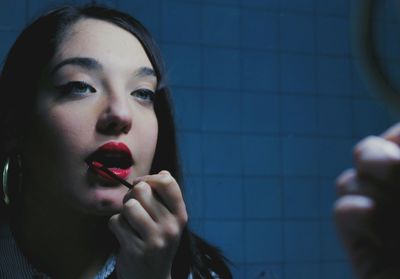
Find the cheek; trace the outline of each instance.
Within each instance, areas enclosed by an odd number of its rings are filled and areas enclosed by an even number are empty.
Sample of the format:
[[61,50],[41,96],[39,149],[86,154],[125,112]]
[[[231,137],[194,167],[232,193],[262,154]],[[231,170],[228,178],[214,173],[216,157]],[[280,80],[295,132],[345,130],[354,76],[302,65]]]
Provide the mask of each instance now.
[[137,150],[138,159],[143,162],[146,162],[146,168],[149,170],[153,159],[156,147],[158,135],[158,122],[155,114],[151,114],[153,115],[141,119],[140,123],[133,124],[132,136],[132,140],[134,145],[133,147]]
[[65,165],[69,162],[75,163],[77,156],[81,153],[80,149],[84,146],[89,136],[87,136],[90,131],[88,123],[91,120],[85,117],[85,121],[82,121],[79,112],[71,113],[68,109],[60,107],[55,107],[47,111],[39,117],[34,130],[32,133],[32,137],[36,143],[32,151],[40,153],[33,157],[47,159],[47,161],[57,161],[57,166],[60,167],[59,164]]

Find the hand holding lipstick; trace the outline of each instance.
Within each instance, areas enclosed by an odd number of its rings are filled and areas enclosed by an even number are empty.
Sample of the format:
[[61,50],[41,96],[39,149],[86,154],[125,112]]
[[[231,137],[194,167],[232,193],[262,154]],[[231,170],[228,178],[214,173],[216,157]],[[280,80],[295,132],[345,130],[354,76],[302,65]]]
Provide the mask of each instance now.
[[128,192],[124,199],[124,205],[121,213],[112,216],[109,223],[111,231],[114,233],[120,244],[120,248],[117,259],[117,274],[119,279],[138,278],[158,278],[163,279],[170,278],[172,263],[180,241],[182,231],[186,224],[188,218],[185,205],[180,188],[176,181],[168,171],[163,171],[154,175],[148,175],[138,178],[139,182],[135,181],[135,187]]

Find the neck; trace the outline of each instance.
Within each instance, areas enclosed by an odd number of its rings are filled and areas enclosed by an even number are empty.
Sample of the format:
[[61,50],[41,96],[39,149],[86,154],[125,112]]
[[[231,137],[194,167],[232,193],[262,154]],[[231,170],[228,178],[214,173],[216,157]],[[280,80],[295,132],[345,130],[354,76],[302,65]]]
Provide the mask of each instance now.
[[15,238],[20,248],[32,264],[39,270],[56,278],[89,278],[94,276],[101,268],[113,249],[114,239],[108,229],[108,218],[87,216],[60,209],[56,204],[51,206],[38,203],[32,204],[26,202],[16,212],[12,218],[12,227]]

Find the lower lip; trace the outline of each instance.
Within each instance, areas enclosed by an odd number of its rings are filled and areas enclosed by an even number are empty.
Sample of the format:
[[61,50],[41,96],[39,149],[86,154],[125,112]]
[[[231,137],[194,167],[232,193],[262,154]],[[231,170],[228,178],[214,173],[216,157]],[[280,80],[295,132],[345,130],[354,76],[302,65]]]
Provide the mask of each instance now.
[[[125,180],[128,178],[131,172],[131,168],[126,169],[114,168],[107,168],[116,175]],[[92,168],[93,171],[99,176],[103,179],[107,181],[112,183],[116,183],[117,181],[113,178],[103,171],[97,168]]]

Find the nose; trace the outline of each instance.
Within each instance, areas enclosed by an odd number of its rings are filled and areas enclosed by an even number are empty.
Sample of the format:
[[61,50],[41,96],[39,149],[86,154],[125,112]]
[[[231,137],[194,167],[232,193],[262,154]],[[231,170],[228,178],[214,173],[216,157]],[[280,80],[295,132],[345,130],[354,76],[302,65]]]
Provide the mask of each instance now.
[[132,126],[132,113],[127,100],[121,97],[115,96],[108,96],[106,108],[102,112],[98,120],[96,127],[97,131],[100,133],[108,135],[114,135],[127,134],[130,130]]

